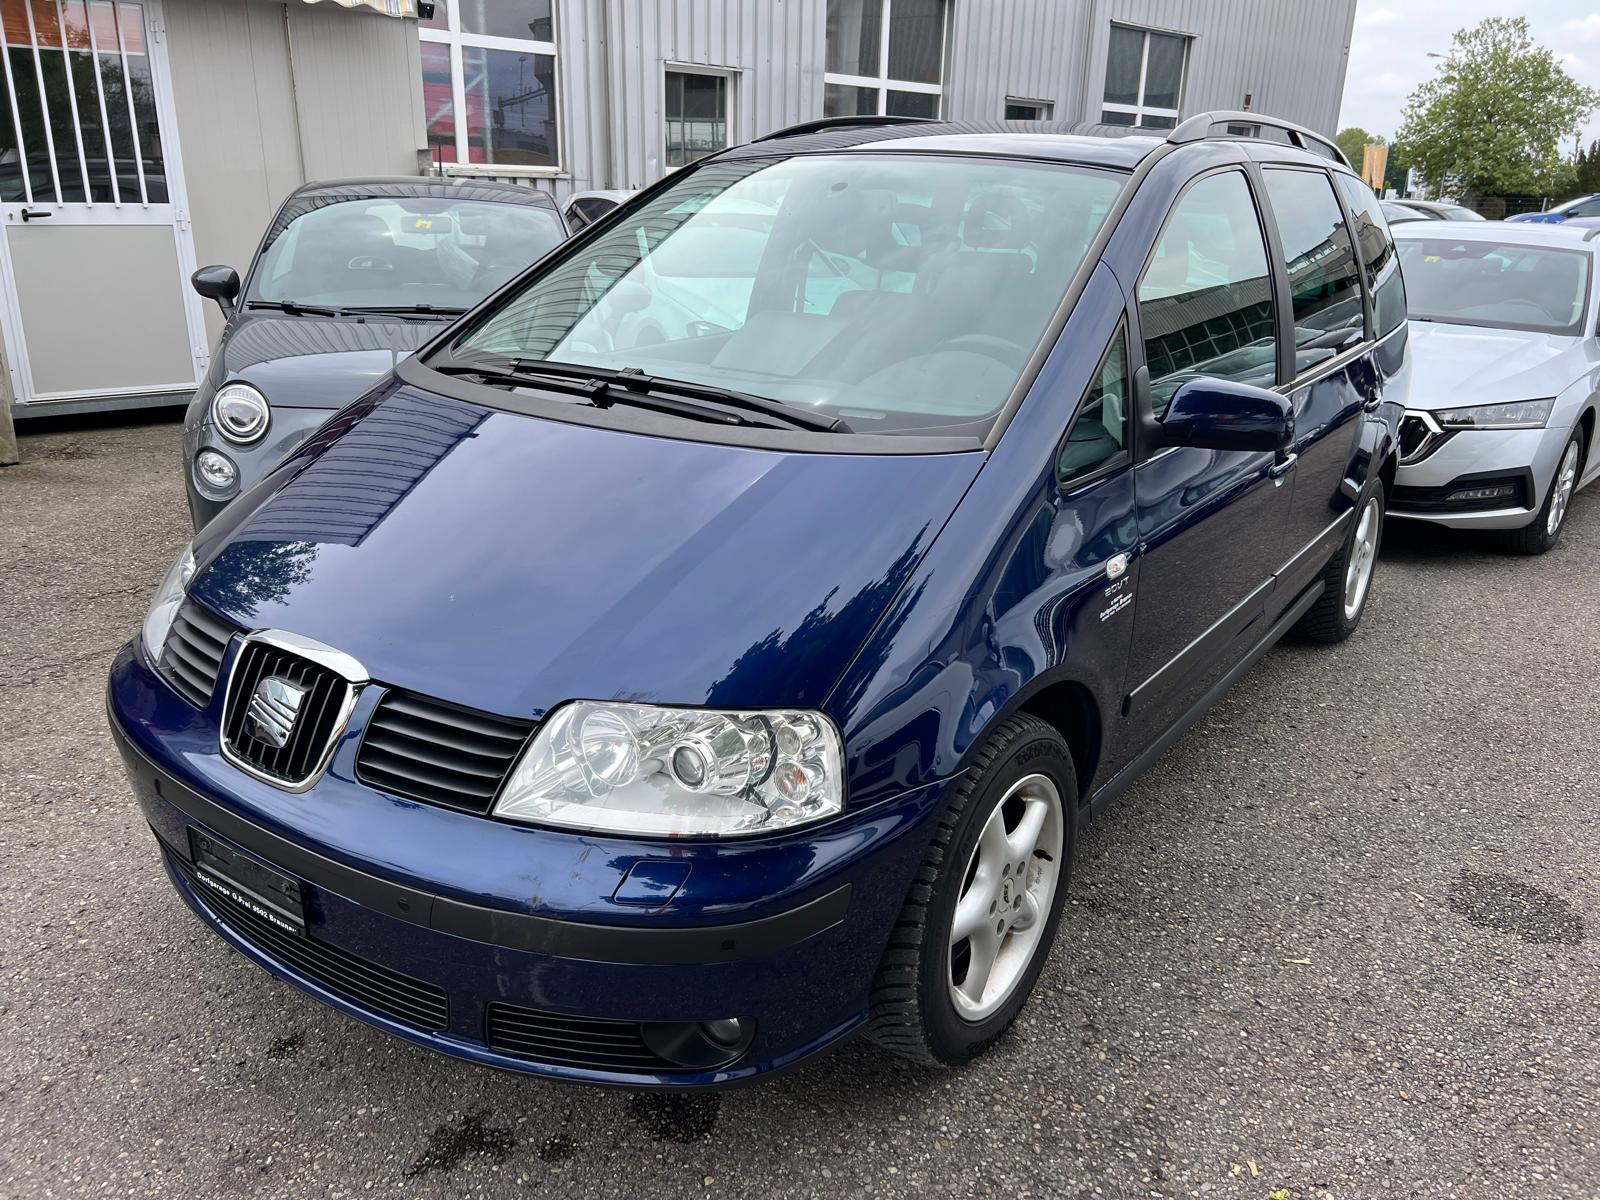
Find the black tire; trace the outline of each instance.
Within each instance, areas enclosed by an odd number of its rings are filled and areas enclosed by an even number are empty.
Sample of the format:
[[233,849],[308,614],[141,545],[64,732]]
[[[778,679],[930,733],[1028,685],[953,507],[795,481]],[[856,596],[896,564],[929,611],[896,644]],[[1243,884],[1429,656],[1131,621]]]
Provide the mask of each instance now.
[[[957,1066],[979,1055],[1007,1030],[1029,997],[1051,949],[1068,888],[1074,848],[1078,790],[1070,750],[1055,728],[1029,714],[1008,718],[992,734],[946,805],[886,948],[872,990],[869,1035],[880,1046],[926,1066]],[[971,1022],[958,1012],[950,994],[951,960],[950,935],[957,902],[967,882],[967,868],[988,819],[1014,784],[1035,773],[1047,777],[1058,790],[1062,812],[1062,860],[1040,940],[1004,1004],[984,1020]]]
[[1579,426],[1563,448],[1543,504],[1532,521],[1521,528],[1501,532],[1498,540],[1503,549],[1512,553],[1531,556],[1543,554],[1552,549],[1559,542],[1570,506],[1570,492],[1553,532],[1549,527],[1552,507],[1557,497],[1557,483],[1569,454],[1576,445],[1575,488],[1577,479],[1582,477],[1585,460],[1585,434]]
[[1355,514],[1340,550],[1328,563],[1321,576],[1324,586],[1322,594],[1296,625],[1294,632],[1305,639],[1326,644],[1340,643],[1352,635],[1361,621],[1370,593],[1370,586],[1363,589],[1359,602],[1352,613],[1347,615],[1345,609],[1345,594],[1348,569],[1365,509],[1375,501],[1377,529],[1370,553],[1374,566],[1381,547],[1383,524],[1386,513],[1386,488],[1381,478],[1374,478],[1354,510]]

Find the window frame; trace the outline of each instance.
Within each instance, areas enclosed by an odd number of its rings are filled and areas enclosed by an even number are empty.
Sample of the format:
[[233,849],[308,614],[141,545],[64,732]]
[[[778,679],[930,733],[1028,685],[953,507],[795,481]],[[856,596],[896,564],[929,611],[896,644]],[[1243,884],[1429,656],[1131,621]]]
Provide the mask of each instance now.
[[[564,160],[568,137],[564,99],[561,56],[558,49],[561,34],[559,4],[551,2],[552,40],[518,39],[469,33],[462,29],[459,0],[449,0],[445,8],[447,28],[441,29],[418,25],[418,42],[444,45],[448,48],[452,107],[455,127],[456,161],[429,161],[445,175],[556,179],[568,177]],[[468,48],[546,55],[555,63],[552,107],[556,136],[556,161],[549,165],[474,163],[469,160],[469,132],[467,127],[463,51]]]
[[[1119,317],[1106,348],[1098,362],[1053,451],[1052,470],[1058,492],[1063,495],[1077,493],[1133,465],[1135,457],[1135,439],[1138,422],[1135,418],[1135,405],[1140,403],[1135,378],[1136,369],[1132,344],[1132,325],[1125,310]],[[1060,460],[1065,446],[1082,416],[1090,394],[1098,384],[1117,344],[1119,336],[1122,340],[1124,376],[1123,446],[1120,451],[1088,470],[1064,479],[1060,476]]]
[[660,106],[662,139],[661,162],[664,174],[678,171],[700,160],[696,158],[675,166],[667,163],[668,138],[667,133],[667,114],[668,76],[672,74],[696,75],[722,79],[726,84],[724,113],[725,145],[698,157],[703,158],[738,144],[741,140],[738,125],[738,93],[741,71],[737,68],[716,65],[662,60]]
[[[1002,120],[1027,120],[1050,121],[1054,119],[1055,101],[1022,97],[1008,94],[1003,101]],[[1030,107],[1036,110],[1034,116],[1013,118],[1005,116],[1005,109],[1013,105]]]
[[[1270,220],[1269,252],[1273,257],[1274,272],[1281,277],[1286,313],[1280,312],[1280,379],[1287,379],[1284,389],[1290,391],[1325,374],[1354,355],[1370,348],[1374,340],[1375,321],[1374,298],[1353,226],[1351,210],[1330,169],[1302,161],[1258,161],[1252,165],[1259,174],[1259,189],[1263,210]],[[1354,256],[1363,309],[1363,337],[1354,345],[1300,372],[1295,371],[1296,355],[1293,283],[1288,272],[1288,264],[1265,176],[1265,170],[1294,171],[1322,176],[1331,189]]]
[[1243,176],[1255,213],[1266,259],[1274,308],[1275,379],[1268,389],[1287,395],[1289,373],[1292,369],[1292,351],[1285,352],[1285,308],[1291,303],[1286,273],[1278,264],[1283,256],[1275,222],[1265,203],[1264,188],[1255,162],[1235,161],[1210,167],[1185,181],[1163,215],[1126,298],[1130,339],[1137,333],[1136,352],[1130,342],[1131,369],[1140,377],[1134,387],[1136,409],[1134,459],[1139,463],[1148,462],[1176,448],[1159,444],[1152,448],[1147,423],[1159,427],[1165,416],[1154,413],[1139,293],[1140,286],[1151,265],[1174,214],[1194,187],[1221,174],[1233,172]]
[[[1190,57],[1195,35],[1175,30],[1136,25],[1128,22],[1112,21],[1109,25],[1102,77],[1100,113],[1112,112],[1134,116],[1133,129],[1174,129],[1182,119],[1182,111],[1189,74]],[[1140,71],[1136,102],[1132,105],[1108,101],[1105,97],[1110,61],[1110,30],[1121,28],[1138,33],[1141,37]],[[1177,106],[1171,109],[1146,105],[1151,34],[1179,38],[1183,43],[1183,59],[1176,91]],[[1145,126],[1141,123],[1146,115],[1172,119],[1173,126]]]
[[944,119],[944,80],[947,76],[949,63],[950,0],[940,0],[941,19],[939,84],[929,84],[892,78],[888,74],[892,0],[881,0],[881,17],[877,75],[867,76],[838,73],[825,70],[823,76],[823,103],[826,116],[826,86],[832,84],[876,91],[877,97],[876,115],[887,115],[887,95],[891,91],[910,92],[936,97],[936,119]]

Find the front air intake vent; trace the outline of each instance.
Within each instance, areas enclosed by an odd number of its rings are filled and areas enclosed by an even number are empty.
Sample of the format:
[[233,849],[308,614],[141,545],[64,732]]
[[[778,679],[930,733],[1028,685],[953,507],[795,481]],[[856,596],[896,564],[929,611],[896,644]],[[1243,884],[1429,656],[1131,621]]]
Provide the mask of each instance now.
[[221,742],[225,756],[245,770],[279,786],[292,789],[308,787],[321,773],[354,705],[355,683],[348,676],[258,634],[248,640],[235,661],[227,694]]
[[394,795],[481,815],[488,813],[499,788],[536,723],[455,706],[404,691],[392,690],[385,694],[371,717],[357,759],[357,778]]
[[169,632],[156,671],[188,702],[198,708],[205,708],[211,700],[227,645],[237,628],[192,600],[186,600],[180,609]]

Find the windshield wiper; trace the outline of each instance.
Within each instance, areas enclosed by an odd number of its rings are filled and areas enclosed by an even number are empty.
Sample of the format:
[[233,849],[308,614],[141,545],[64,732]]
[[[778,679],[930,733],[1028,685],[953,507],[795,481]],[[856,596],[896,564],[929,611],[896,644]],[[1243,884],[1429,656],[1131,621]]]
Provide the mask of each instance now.
[[306,315],[327,316],[332,317],[340,315],[340,310],[324,306],[307,304],[287,300],[279,301],[251,300],[246,302],[245,307],[251,309],[270,309],[297,316]]
[[604,408],[618,402],[695,419],[771,427],[787,427],[820,432],[853,432],[844,420],[744,392],[694,382],[648,375],[636,368],[613,369],[539,359],[485,359],[474,360],[461,359],[431,366],[446,373],[471,374],[520,382],[535,381],[585,398],[590,404]]
[[468,310],[462,307],[446,306],[439,306],[428,303],[420,303],[409,305],[385,306],[353,306],[346,308],[347,312],[405,315],[442,316],[454,318],[463,314]]

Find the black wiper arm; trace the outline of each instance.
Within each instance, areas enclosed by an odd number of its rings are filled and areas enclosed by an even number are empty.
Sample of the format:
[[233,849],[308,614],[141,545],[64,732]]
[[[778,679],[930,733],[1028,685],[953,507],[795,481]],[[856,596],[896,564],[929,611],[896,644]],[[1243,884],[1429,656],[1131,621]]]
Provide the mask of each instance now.
[[439,306],[427,303],[419,303],[410,305],[382,306],[351,306],[345,310],[362,313],[439,315],[454,317],[464,314],[468,309],[462,307],[448,306]]
[[696,382],[649,375],[636,368],[612,369],[538,359],[515,358],[510,361],[510,369],[519,374],[543,374],[583,380],[599,380],[638,396],[647,396],[653,393],[705,400],[744,412],[764,415],[776,422],[804,429],[825,432],[852,432],[846,421],[776,400],[744,392]]
[[324,306],[305,304],[289,300],[279,301],[251,300],[246,302],[245,307],[251,309],[270,309],[284,312],[290,315],[340,316],[340,310]]

